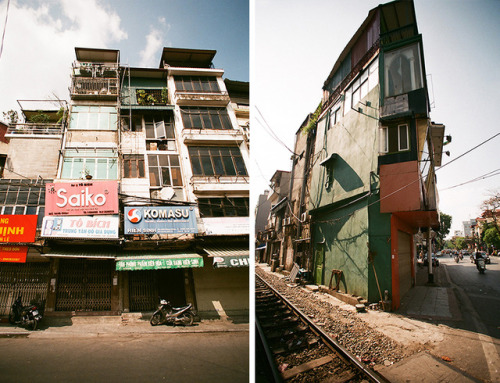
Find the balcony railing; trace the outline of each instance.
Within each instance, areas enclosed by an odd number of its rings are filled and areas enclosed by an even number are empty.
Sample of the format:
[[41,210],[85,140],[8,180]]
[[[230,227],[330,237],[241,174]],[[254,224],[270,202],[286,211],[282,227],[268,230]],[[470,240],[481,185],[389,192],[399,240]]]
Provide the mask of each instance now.
[[57,124],[55,123],[51,124],[29,123],[23,123],[19,124],[10,124],[7,130],[6,136],[33,135],[61,135],[63,130],[62,124]]
[[110,97],[114,98],[118,97],[119,92],[118,89],[118,78],[102,78],[80,77],[73,77],[72,82],[72,86],[70,91],[73,98],[81,96],[88,97]]
[[175,92],[175,97],[178,103],[182,104],[186,104],[192,101],[203,101],[208,102],[212,105],[227,105],[230,101],[229,95],[226,91],[214,93],[210,92],[194,92],[180,91],[180,90]]

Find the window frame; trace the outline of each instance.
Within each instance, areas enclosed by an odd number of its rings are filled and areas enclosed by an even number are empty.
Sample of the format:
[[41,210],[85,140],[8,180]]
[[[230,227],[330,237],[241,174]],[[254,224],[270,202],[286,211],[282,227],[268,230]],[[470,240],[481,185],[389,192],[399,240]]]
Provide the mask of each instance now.
[[[122,169],[122,174],[123,178],[131,179],[142,178],[146,178],[145,167],[145,160],[144,155],[136,154],[123,154]],[[135,172],[135,176],[131,175]]]
[[[148,165],[148,175],[150,183],[150,187],[158,187],[162,188],[165,187],[182,188],[183,186],[182,172],[180,162],[180,158],[178,154],[156,153],[147,153]],[[166,183],[164,179],[164,170],[168,170],[169,183]],[[163,159],[168,157],[168,165],[161,164],[160,157]],[[157,179],[151,176],[151,175],[156,173]],[[173,165],[172,162],[172,158],[176,158]],[[151,159],[156,157],[155,162]],[[178,181],[174,185],[174,180]],[[158,181],[153,183],[153,181]]]
[[[249,197],[209,197],[207,198],[198,198],[198,205],[201,217],[203,218],[218,217],[249,217]],[[220,209],[220,213],[216,210]],[[244,214],[241,214],[242,210]]]
[[[118,155],[116,149],[103,149],[94,150],[84,149],[67,149],[63,155],[63,159],[60,176],[61,179],[83,179],[85,170],[88,170],[93,179],[98,180],[118,180]],[[101,177],[103,173],[102,163],[106,162],[105,171],[105,177]],[[81,162],[81,169],[75,168],[75,163]],[[94,162],[93,169],[87,166],[88,164]],[[69,164],[69,171],[67,167]]]
[[[79,105],[74,105],[71,110],[69,126],[68,130],[82,130],[89,131],[87,130],[106,131],[116,131],[118,128],[118,117],[117,108],[109,106]],[[101,125],[101,120],[105,114],[107,117],[107,128],[103,128]],[[92,124],[92,115],[97,115],[97,120],[95,124]]]
[[248,176],[248,171],[239,147],[235,146],[192,146],[188,148],[193,176],[212,176],[216,177],[223,176],[235,177],[240,176]]
[[196,93],[221,93],[220,87],[218,83],[217,77],[213,76],[184,76],[180,75],[174,77],[175,88],[177,92]]
[[184,128],[184,129],[205,130],[235,130],[226,107],[196,107],[186,106],[181,109],[181,116]]

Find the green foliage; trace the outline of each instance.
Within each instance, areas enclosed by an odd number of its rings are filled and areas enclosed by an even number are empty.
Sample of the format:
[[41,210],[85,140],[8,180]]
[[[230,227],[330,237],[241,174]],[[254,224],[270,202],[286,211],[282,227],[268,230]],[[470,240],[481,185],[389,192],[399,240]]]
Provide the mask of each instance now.
[[32,123],[47,123],[50,121],[50,117],[46,114],[41,111],[37,111],[39,112],[31,117],[30,116],[29,122]]
[[452,218],[451,216],[443,213],[441,213],[440,216],[440,226],[438,230],[436,232],[437,236],[436,239],[440,248],[444,246],[444,239],[449,233],[451,228]]
[[499,249],[500,247],[500,236],[497,231],[496,227],[490,227],[484,231],[483,234],[483,241],[489,246],[493,246],[497,249]]
[[454,248],[456,248],[458,250],[466,249],[467,247],[467,241],[462,237],[457,237],[452,241],[454,244]]
[[312,129],[316,127],[318,120],[319,117],[321,113],[322,102],[320,102],[308,123],[303,129],[302,127],[302,134],[307,135]]
[[153,94],[149,93],[148,93],[144,90],[137,90],[137,101],[139,105],[151,105],[158,102],[158,101],[154,96]]
[[163,87],[161,91],[161,102],[165,104],[169,103],[168,102],[168,91],[166,87]]
[[6,112],[3,112],[3,115],[6,120],[7,123],[12,124],[16,124],[19,120],[18,112],[13,110],[10,110]]

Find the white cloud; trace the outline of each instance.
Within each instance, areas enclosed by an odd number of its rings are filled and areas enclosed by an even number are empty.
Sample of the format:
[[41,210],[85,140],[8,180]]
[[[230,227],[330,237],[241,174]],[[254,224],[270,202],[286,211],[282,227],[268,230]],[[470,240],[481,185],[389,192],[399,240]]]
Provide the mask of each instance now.
[[[10,6],[3,53],[0,59],[0,83],[2,87],[0,94],[0,112],[18,108],[16,99],[45,99],[54,94],[61,99],[68,99],[68,89],[71,64],[75,58],[74,47],[78,46],[103,48],[108,47],[112,48],[112,44],[127,38],[127,33],[120,27],[120,19],[116,13],[103,7],[95,0],[80,2],[65,0],[56,0],[47,4],[22,6],[13,1]],[[5,11],[6,5],[5,1],[0,6],[0,10]]]
[[160,51],[165,45],[165,36],[168,29],[169,28],[164,17],[159,17],[157,26],[150,26],[150,33],[146,37],[146,44],[144,48],[140,53],[141,60],[139,66],[142,67],[157,67],[158,63],[158,58],[160,55]]

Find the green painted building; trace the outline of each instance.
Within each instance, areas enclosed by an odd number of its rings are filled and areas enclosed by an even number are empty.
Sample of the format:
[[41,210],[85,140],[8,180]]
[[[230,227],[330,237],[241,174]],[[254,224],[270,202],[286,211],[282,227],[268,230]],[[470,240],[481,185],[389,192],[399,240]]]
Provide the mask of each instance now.
[[412,236],[421,228],[427,229],[439,225],[434,168],[440,165],[444,126],[431,123],[423,57],[422,35],[418,34],[413,1],[395,1],[373,9],[347,45],[335,64],[323,87],[324,95],[321,114],[317,126],[309,208],[312,219],[311,242],[314,260],[313,278],[317,284],[328,285],[340,277],[339,290],[362,297],[371,302],[383,301],[386,290],[393,308],[397,308],[403,295],[413,286],[415,278],[415,245]]

